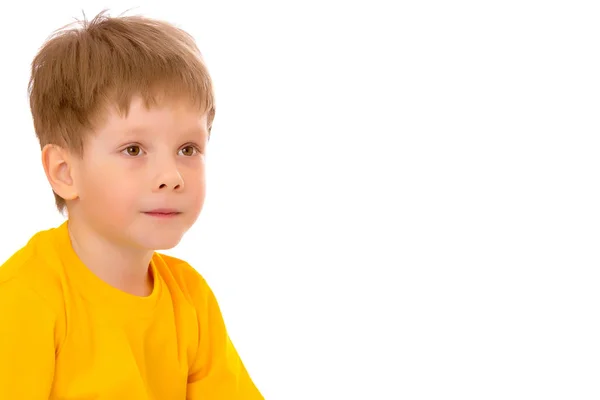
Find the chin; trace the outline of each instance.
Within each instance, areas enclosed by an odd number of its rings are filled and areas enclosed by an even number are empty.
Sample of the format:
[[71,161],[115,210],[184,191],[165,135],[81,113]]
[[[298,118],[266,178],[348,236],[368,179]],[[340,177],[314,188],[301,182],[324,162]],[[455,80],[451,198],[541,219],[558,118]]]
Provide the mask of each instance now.
[[175,244],[166,244],[154,246],[150,249],[154,251],[159,251],[168,250],[172,249],[177,246],[178,243],[173,243]]
[[143,247],[147,249],[155,251],[160,250],[169,250],[175,247],[179,244],[181,240],[183,235],[156,235],[156,237],[148,238],[149,237],[144,238],[138,242]]
[[184,236],[192,225],[189,220],[184,219],[182,215],[178,217],[164,220],[145,217],[139,223],[133,224],[128,233],[129,238],[138,246],[142,248],[154,251],[159,250],[170,250],[179,244]]

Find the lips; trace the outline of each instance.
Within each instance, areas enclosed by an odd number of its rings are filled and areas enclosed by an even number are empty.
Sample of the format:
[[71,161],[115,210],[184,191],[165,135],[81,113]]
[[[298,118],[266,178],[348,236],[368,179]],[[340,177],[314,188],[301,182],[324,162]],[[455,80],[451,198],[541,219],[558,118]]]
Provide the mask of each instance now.
[[154,210],[146,211],[143,213],[151,216],[162,217],[166,217],[175,216],[181,214],[181,212],[177,210],[173,209],[156,209]]

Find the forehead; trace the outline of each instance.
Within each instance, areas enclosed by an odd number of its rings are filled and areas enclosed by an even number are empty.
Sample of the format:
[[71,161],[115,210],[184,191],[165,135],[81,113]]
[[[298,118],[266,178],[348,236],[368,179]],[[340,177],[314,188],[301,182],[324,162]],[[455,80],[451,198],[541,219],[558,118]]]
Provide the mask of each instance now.
[[103,126],[100,130],[112,135],[125,136],[140,134],[166,133],[170,135],[187,134],[195,133],[207,139],[208,133],[208,113],[201,111],[199,107],[184,99],[175,99],[167,98],[155,104],[147,105],[141,97],[134,96],[126,110],[120,110],[115,106],[110,106]]

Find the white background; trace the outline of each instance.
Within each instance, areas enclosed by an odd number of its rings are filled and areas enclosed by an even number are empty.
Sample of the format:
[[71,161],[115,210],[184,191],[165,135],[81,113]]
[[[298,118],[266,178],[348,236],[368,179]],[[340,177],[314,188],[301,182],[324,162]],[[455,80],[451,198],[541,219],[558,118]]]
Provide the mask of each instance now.
[[43,172],[26,97],[30,61],[51,32],[85,13],[90,18],[106,6],[115,15],[134,7],[128,14],[143,14],[177,23],[194,36],[207,61],[216,86],[218,109],[209,149],[207,201],[197,225],[172,253],[191,262],[207,279],[217,294],[233,339],[257,384],[267,399],[596,399],[600,397],[599,222],[600,15],[591,2],[527,1],[361,1],[216,1],[107,2],[75,1],[6,3],[0,28],[2,144],[0,148],[1,197],[0,258],[5,260],[34,233],[62,222]]

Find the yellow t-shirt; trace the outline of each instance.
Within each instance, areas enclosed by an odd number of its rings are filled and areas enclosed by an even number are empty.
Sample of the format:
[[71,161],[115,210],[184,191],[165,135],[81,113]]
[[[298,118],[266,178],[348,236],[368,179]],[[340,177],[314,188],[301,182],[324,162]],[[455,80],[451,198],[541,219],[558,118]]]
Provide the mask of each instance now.
[[139,400],[207,400],[264,399],[252,381],[228,336],[218,304],[213,293],[201,275],[185,262],[175,258],[155,253],[151,263],[154,285],[151,296],[139,297],[122,292],[103,282],[84,266],[72,248],[67,228],[67,221],[58,227],[39,232],[0,268],[0,399],[39,400],[54,399]]

